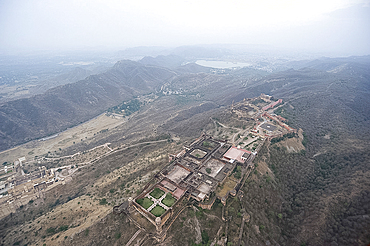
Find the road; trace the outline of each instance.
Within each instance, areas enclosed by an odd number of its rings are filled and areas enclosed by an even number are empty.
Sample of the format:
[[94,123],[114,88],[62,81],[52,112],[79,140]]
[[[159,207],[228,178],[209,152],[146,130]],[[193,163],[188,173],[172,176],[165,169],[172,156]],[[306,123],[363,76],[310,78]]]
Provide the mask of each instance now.
[[131,244],[142,230],[140,228],[132,237],[127,243],[126,246],[132,245]]

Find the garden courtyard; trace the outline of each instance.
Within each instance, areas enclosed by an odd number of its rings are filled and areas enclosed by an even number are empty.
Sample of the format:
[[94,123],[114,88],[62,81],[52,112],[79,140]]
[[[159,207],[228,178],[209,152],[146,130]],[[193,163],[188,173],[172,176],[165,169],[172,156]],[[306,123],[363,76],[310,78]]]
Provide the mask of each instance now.
[[162,215],[175,204],[177,200],[170,192],[166,192],[161,189],[157,187],[156,187],[149,193],[147,193],[145,197],[136,200],[136,202],[140,205],[146,210],[154,215],[154,216],[159,217]]

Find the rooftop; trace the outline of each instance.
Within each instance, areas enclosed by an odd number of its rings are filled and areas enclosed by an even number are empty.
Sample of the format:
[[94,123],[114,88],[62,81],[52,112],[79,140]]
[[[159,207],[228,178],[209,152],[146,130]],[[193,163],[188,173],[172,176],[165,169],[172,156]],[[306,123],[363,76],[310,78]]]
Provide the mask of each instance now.
[[268,131],[272,131],[271,132],[275,130],[277,127],[271,124],[265,123],[261,125],[260,126],[260,127]]
[[243,154],[246,153],[251,154],[251,152],[246,150],[235,147],[231,147],[224,155],[225,158],[231,160],[236,160],[242,163],[245,161],[242,158]]
[[177,184],[178,184],[185,178],[189,175],[190,171],[189,171],[178,165],[175,165],[171,172],[167,175],[167,178],[176,183]]
[[222,169],[225,165],[224,163],[216,159],[213,158],[207,162],[201,169],[201,172],[214,178],[216,177],[216,176]]

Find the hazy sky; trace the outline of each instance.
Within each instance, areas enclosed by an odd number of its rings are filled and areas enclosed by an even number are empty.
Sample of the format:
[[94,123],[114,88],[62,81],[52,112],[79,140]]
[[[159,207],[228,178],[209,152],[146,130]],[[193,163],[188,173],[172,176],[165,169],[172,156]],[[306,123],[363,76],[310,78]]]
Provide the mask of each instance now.
[[121,48],[137,46],[174,46],[200,44],[265,44],[288,48],[334,52],[346,54],[370,54],[370,0],[251,0],[116,0],[0,0],[0,50],[64,49],[99,48]]

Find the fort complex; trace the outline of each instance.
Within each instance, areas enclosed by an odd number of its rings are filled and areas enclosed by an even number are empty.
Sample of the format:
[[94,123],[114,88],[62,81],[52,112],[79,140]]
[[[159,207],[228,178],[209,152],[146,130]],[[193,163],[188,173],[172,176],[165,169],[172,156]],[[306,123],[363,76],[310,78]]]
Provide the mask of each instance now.
[[[217,198],[224,206],[229,195],[236,196],[253,168],[252,162],[265,141],[289,133],[296,133],[296,130],[287,125],[284,118],[273,114],[273,108],[282,103],[281,99],[273,101],[271,97],[262,94],[259,98],[245,100],[232,106],[232,110],[240,119],[247,118],[256,120],[253,129],[246,129],[239,131],[237,140],[230,143],[224,139],[217,139],[204,133],[197,139],[176,155],[170,155],[170,164],[155,175],[138,196],[114,208],[115,213],[125,212],[139,227],[143,229],[136,221],[142,216],[155,226],[157,233],[155,237],[158,241],[164,240],[167,231],[177,217],[188,204],[196,204],[204,209],[210,209]],[[272,112],[267,112],[268,108]]]
[[222,141],[213,139],[213,138],[204,134],[190,145],[185,147],[185,151],[181,152],[175,156],[170,165],[162,170],[155,176],[156,182],[146,189],[132,201],[132,206],[152,223],[157,226],[159,220],[162,226],[173,213],[172,206],[179,202],[183,197],[188,200],[193,199],[201,203],[210,199],[214,202],[216,196],[220,199],[224,198],[217,195],[211,198],[211,194],[216,192],[217,187],[224,182],[227,177],[233,172],[237,165],[243,166],[246,169],[254,155],[251,152],[233,147]]
[[[277,137],[282,137],[287,134],[294,136],[298,131],[289,126],[286,119],[278,115],[274,114],[274,110],[282,105],[282,99],[275,100],[270,96],[262,94],[261,96],[251,99],[245,99],[229,108],[232,116],[240,122],[249,122],[247,127],[233,127],[225,125],[213,118],[216,128],[215,135],[218,127],[224,129],[219,131],[217,137],[204,133],[190,144],[185,146],[179,153],[169,155],[170,163],[157,173],[153,177],[136,197],[129,199],[112,210],[116,213],[125,213],[130,220],[142,231],[156,230],[155,234],[150,235],[160,242],[165,239],[167,231],[186,207],[196,205],[204,209],[211,209],[217,198],[224,206],[229,196],[243,197],[243,193],[240,189],[254,168],[252,162],[265,142]],[[38,159],[26,161],[24,157],[4,166],[0,171],[0,217],[4,217],[14,212],[18,208],[34,199],[42,198],[45,192],[60,184],[64,184],[72,180],[73,174],[78,170],[93,163],[118,150],[119,146],[112,150],[107,143],[84,152],[62,157],[42,157]],[[33,171],[27,173],[26,165],[35,167]],[[46,163],[55,168],[47,169],[42,164]],[[227,135],[223,135],[219,132],[227,132]],[[222,213],[222,219],[226,219]]]

